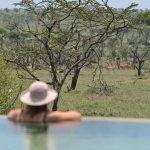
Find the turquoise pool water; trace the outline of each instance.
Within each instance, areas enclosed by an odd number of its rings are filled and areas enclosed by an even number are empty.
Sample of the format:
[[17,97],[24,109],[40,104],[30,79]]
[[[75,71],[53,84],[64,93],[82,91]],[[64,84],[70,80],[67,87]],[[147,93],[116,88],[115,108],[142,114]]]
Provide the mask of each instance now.
[[76,125],[49,125],[47,126],[42,124],[38,125],[33,124],[19,125],[13,124],[6,119],[0,119],[0,150],[150,150],[150,123],[142,123],[126,122],[116,121],[84,120],[80,124]]

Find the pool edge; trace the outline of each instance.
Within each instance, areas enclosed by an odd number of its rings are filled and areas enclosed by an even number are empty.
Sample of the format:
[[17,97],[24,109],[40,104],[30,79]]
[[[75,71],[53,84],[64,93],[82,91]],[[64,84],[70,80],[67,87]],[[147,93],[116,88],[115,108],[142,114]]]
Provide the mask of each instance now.
[[[91,120],[96,121],[112,121],[127,122],[134,122],[141,123],[139,122],[144,123],[150,123],[150,118],[125,118],[121,117],[123,118],[119,117],[121,118],[117,117],[98,117],[88,116],[84,116],[81,118],[81,122],[82,120],[85,121],[83,120],[87,121],[85,120],[89,121],[93,121]],[[7,119],[7,115],[0,115],[0,119]]]
[[150,119],[148,118],[125,118],[121,117],[123,118],[115,117],[94,117],[88,116],[86,117],[82,117],[82,120],[94,120],[109,121],[113,121],[128,122],[134,122],[141,123],[139,122],[144,123],[150,123]]
[[0,119],[6,119],[8,117],[5,115],[0,115]]

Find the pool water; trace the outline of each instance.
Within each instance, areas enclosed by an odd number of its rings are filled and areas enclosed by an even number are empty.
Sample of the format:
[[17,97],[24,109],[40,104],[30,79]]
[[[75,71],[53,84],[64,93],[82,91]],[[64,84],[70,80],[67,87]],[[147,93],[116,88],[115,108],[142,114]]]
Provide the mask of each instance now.
[[25,125],[14,124],[10,122],[6,119],[0,119],[0,150],[150,150],[150,123],[143,123],[127,122],[115,121],[89,120],[85,120],[78,124],[73,125],[67,124],[53,124],[49,125],[37,124],[39,125],[33,124],[23,124]]

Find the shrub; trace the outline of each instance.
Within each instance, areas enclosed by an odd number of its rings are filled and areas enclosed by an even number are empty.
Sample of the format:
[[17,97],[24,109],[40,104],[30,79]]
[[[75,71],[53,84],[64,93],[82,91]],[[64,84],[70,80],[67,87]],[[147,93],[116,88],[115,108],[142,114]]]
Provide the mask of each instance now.
[[10,66],[8,65],[4,62],[2,53],[0,50],[0,114],[6,114],[12,109],[15,107],[16,101],[18,97],[19,87],[20,89],[19,81],[15,75],[14,74]]

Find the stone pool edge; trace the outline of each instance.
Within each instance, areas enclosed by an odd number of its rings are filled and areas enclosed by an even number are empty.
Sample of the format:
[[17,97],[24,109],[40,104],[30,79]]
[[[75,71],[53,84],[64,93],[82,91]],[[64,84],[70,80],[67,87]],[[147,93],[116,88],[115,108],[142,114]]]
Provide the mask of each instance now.
[[[96,121],[115,121],[126,122],[130,122],[145,123],[150,123],[150,118],[125,118],[121,117],[123,118],[119,117],[121,118],[117,117],[99,117],[87,116],[83,116],[81,120],[86,121],[87,120],[91,121],[89,120],[93,121],[91,120]],[[7,119],[7,116],[5,115],[0,115],[0,119]]]
[[0,115],[0,119],[4,119],[8,117],[5,115]]
[[150,123],[150,118],[125,118],[121,117],[123,118],[119,117],[121,118],[117,117],[94,117],[89,116],[85,117],[82,117],[82,120],[95,120],[99,121],[97,120],[101,121],[99,120],[104,121],[115,121],[126,122],[130,122],[145,123]]

